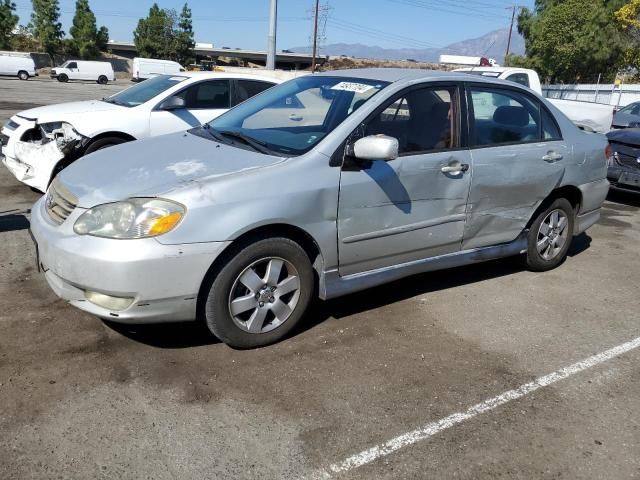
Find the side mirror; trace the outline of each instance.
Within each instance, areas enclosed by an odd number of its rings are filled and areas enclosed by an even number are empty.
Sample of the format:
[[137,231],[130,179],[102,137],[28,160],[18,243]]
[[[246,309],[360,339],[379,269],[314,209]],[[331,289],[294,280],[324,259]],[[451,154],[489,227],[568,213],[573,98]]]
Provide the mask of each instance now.
[[353,146],[353,155],[356,159],[369,161],[378,160],[390,161],[396,159],[399,153],[399,143],[396,138],[384,135],[371,135],[357,140]]
[[159,108],[162,110],[169,111],[184,108],[185,106],[185,99],[177,96],[173,96],[163,101]]

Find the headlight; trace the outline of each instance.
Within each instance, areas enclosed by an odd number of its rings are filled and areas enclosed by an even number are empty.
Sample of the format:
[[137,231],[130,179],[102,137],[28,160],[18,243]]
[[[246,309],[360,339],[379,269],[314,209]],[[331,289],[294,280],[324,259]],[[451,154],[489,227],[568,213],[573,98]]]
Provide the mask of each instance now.
[[105,238],[124,239],[146,238],[161,235],[170,231],[179,223],[185,213],[185,209],[182,205],[168,200],[152,198],[131,198],[125,201],[99,205],[84,212],[76,221],[74,225],[74,232],[80,235],[86,234]]

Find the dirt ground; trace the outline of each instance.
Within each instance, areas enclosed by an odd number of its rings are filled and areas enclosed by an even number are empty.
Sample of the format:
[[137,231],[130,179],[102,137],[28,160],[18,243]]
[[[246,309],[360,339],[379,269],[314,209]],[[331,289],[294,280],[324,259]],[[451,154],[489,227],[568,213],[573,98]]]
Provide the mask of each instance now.
[[[615,346],[640,337],[640,196],[610,194],[599,224],[575,239],[567,261],[558,269],[542,274],[525,271],[512,259],[421,275],[333,301],[315,303],[302,328],[291,338],[276,345],[252,351],[235,351],[220,343],[197,323],[136,327],[107,323],[69,306],[54,295],[37,269],[29,233],[29,208],[39,195],[15,180],[4,166],[0,168],[0,479],[78,478],[159,479],[223,479],[318,478],[316,473],[379,444]],[[495,478],[601,479],[640,478],[640,349],[633,350],[460,423],[357,468],[350,468],[334,477],[356,479]],[[123,85],[64,84],[42,80],[24,82],[0,79],[0,123],[16,112],[36,105],[105,96]]]

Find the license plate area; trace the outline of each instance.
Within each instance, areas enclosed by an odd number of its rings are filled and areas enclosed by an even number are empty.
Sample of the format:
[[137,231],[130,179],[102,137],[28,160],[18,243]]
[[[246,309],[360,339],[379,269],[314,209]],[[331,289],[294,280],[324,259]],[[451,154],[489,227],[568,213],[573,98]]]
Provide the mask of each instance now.
[[622,173],[618,181],[618,183],[622,184],[627,185],[638,187],[640,188],[640,174],[636,174],[625,172],[623,173]]

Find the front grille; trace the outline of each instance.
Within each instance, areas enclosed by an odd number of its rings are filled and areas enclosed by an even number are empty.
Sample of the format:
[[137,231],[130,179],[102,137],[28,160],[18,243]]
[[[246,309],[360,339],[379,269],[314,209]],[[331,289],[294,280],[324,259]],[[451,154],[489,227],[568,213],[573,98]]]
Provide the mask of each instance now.
[[56,178],[51,184],[47,192],[45,200],[45,207],[50,218],[57,224],[62,224],[77,206],[78,199],[64,187]]
[[640,157],[633,156],[620,152],[615,152],[615,158],[618,164],[625,167],[636,169],[640,169]]

